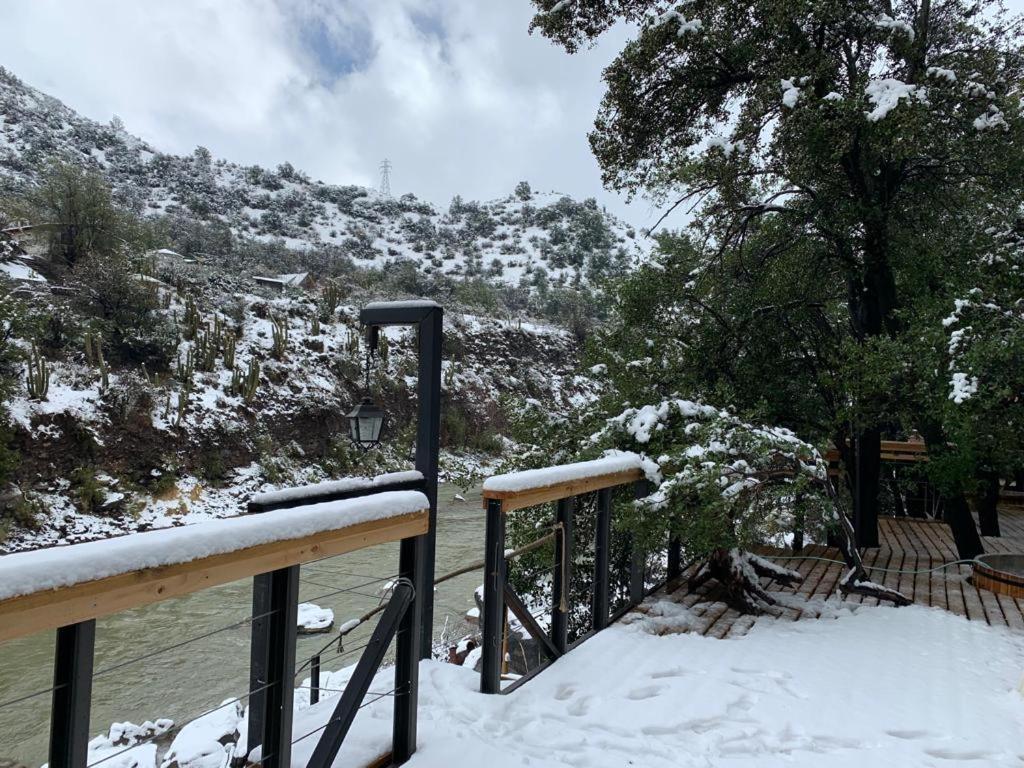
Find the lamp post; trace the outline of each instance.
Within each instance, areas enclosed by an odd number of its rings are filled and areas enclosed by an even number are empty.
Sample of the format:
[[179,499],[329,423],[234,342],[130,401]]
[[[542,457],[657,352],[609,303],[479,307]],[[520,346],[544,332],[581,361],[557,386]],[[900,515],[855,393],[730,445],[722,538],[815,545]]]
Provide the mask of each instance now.
[[[367,305],[360,311],[360,322],[369,328],[371,346],[375,346],[377,330],[383,326],[400,325],[417,327],[418,333],[418,383],[415,467],[423,476],[425,493],[429,502],[429,532],[411,541],[410,546],[418,548],[414,560],[418,566],[415,588],[418,599],[414,601],[414,607],[421,615],[421,658],[430,658],[432,646],[437,499],[440,421],[441,357],[443,330],[443,308],[435,302],[426,300],[375,302]],[[349,415],[351,427],[351,416],[365,405],[365,401]],[[383,413],[381,412],[379,425],[383,426]]]

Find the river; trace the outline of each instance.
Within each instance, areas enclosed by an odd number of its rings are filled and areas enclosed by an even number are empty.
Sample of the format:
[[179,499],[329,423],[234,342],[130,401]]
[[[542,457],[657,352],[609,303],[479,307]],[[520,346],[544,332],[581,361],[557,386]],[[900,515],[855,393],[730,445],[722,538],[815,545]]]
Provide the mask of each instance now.
[[[247,579],[98,620],[90,734],[105,732],[112,722],[171,718],[180,724],[248,690],[249,625],[244,622],[251,612],[251,579]],[[47,761],[50,697],[47,693],[7,707],[2,703],[52,686],[54,632],[0,643],[0,763],[5,757],[35,767]],[[334,610],[336,627],[348,619],[358,617],[378,603],[381,583],[366,584],[373,579],[389,577],[397,573],[397,545],[388,543],[302,567],[300,598]],[[436,575],[441,575],[484,557],[484,520],[479,489],[464,494],[465,500],[455,499],[458,489],[443,484],[439,491]],[[456,639],[466,632],[463,616],[474,605],[473,591],[482,581],[482,571],[459,576],[438,586],[435,595],[434,640],[445,630]],[[300,665],[332,638],[335,634],[299,635],[296,665]],[[359,653],[327,660],[335,655],[334,646],[324,654],[324,669],[336,669],[356,662]],[[375,618],[349,635],[345,643],[350,649],[364,644],[375,623]],[[148,658],[139,658],[237,622],[237,626]],[[358,590],[320,598],[341,588]]]

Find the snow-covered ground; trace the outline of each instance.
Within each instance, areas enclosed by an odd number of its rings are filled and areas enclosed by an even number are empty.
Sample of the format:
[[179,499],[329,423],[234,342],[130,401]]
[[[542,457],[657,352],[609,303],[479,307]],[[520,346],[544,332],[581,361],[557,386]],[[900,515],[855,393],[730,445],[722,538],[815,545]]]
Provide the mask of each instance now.
[[862,607],[853,612],[840,611],[838,619],[756,625],[746,637],[718,640],[690,634],[655,636],[638,625],[617,625],[589,640],[509,697],[488,697],[477,693],[479,677],[463,668],[431,663],[421,671],[420,748],[410,768],[438,768],[457,765],[517,766],[759,766],[874,766],[1021,765],[1024,760],[1024,634],[968,621],[940,610],[914,606],[906,608]]
[[[1024,633],[968,621],[940,609],[871,607],[831,599],[821,620],[756,623],[746,636],[721,640],[694,634],[657,634],[667,628],[640,614],[593,637],[509,696],[480,695],[479,674],[466,667],[431,661],[420,665],[419,749],[409,768],[562,766],[672,768],[680,766],[783,768],[890,766],[1021,766],[1024,756]],[[244,755],[245,745],[232,743],[246,731],[245,710],[228,702],[178,732],[160,767],[201,768],[225,765],[235,750]],[[393,670],[383,669],[376,677],[334,766],[366,765],[390,747]],[[311,707],[308,676],[296,691],[292,765],[305,765],[351,674],[353,667],[322,674],[323,699]],[[111,762],[117,768],[156,768],[154,752],[124,748]],[[102,735],[90,746],[97,756],[110,750],[112,736]],[[129,724],[115,724],[116,731],[139,730]]]

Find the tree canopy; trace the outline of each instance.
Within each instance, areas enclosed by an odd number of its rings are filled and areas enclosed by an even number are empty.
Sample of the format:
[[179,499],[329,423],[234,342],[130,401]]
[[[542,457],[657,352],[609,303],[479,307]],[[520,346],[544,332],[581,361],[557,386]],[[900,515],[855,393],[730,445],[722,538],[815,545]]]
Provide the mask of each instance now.
[[[932,374],[946,352],[942,321],[978,280],[978,267],[1001,254],[1020,214],[1024,179],[1024,123],[1020,110],[1021,55],[1020,20],[1007,16],[997,0],[877,2],[828,0],[689,0],[678,4],[637,0],[537,0],[532,27],[573,53],[618,23],[632,23],[637,31],[605,72],[606,92],[589,138],[607,186],[628,194],[648,194],[672,212],[693,215],[686,232],[661,234],[661,257],[625,282],[619,300],[622,323],[610,332],[634,374],[642,371],[659,396],[681,389],[799,431],[806,439],[832,439],[852,464],[851,440],[876,457],[859,468],[870,499],[876,498],[880,434],[919,428],[934,446],[948,443],[963,414],[950,413],[949,378]],[[968,467],[946,490],[955,495],[969,489],[981,455],[964,447],[957,458]]]

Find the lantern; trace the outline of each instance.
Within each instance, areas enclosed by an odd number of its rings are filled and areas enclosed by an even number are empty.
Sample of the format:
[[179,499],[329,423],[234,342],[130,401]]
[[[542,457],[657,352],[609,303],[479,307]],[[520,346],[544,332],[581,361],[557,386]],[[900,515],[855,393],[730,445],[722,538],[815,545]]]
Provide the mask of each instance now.
[[385,413],[369,397],[365,397],[347,416],[349,423],[351,440],[365,450],[375,447],[379,442],[385,419]]

